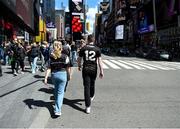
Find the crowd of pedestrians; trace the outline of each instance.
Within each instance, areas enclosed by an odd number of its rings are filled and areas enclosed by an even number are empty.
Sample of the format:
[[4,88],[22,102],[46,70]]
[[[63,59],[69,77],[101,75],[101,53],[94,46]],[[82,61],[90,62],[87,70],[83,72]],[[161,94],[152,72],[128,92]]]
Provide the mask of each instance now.
[[[1,43],[0,50],[0,76],[3,76],[3,72],[1,66],[2,65],[7,65],[11,66],[13,76],[18,76],[18,74],[24,74],[25,70],[25,59],[29,59],[28,60],[32,75],[34,74],[39,70],[43,72],[45,71],[44,83],[47,84],[48,80],[48,77],[51,73],[51,77],[54,87],[54,94],[55,104],[54,113],[57,117],[61,115],[61,109],[63,102],[64,94],[66,91],[67,86],[72,77],[71,67],[77,66],[80,71],[82,66],[82,74],[84,89],[85,106],[86,106],[85,110],[89,115],[90,111],[91,101],[93,100],[95,92],[95,82],[97,74],[97,67],[99,63],[100,74],[99,77],[101,78],[104,76],[103,73],[101,58],[101,53],[99,48],[94,45],[94,39],[92,35],[89,34],[87,43],[83,38],[78,45],[74,42],[71,42],[62,38],[60,38],[52,43],[51,44],[45,41],[38,43],[35,42],[30,44],[16,39],[12,41]],[[36,64],[38,60],[41,60],[40,63]],[[83,63],[80,61],[83,60]]]

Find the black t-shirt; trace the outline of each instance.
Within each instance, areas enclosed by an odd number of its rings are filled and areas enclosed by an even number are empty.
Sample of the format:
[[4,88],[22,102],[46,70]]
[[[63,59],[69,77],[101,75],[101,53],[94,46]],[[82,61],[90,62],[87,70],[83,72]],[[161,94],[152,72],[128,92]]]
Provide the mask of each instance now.
[[55,59],[52,57],[50,57],[49,67],[51,68],[51,72],[65,71],[66,69],[69,65],[69,57],[67,55],[63,54],[62,54],[60,58]]
[[97,58],[100,57],[101,57],[101,52],[99,48],[93,45],[89,44],[87,45],[82,48],[81,49],[79,53],[79,56],[82,57],[83,57],[83,62],[84,60],[83,65],[83,70],[84,72],[93,73],[95,72],[96,74],[97,70]]

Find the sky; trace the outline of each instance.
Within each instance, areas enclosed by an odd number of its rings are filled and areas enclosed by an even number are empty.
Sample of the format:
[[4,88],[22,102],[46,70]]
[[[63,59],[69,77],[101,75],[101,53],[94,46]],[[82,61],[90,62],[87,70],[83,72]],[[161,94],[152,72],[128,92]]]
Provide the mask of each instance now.
[[[95,21],[95,14],[97,13],[98,9],[98,3],[99,3],[103,0],[86,0],[87,6],[88,4],[89,9],[87,13],[87,22],[90,22],[90,32],[88,33],[92,33],[93,31],[93,25]],[[68,1],[70,0],[55,0],[56,4],[54,5],[56,5],[56,9],[60,9],[61,7],[61,6],[62,1],[64,6],[65,6],[67,12],[68,10]]]

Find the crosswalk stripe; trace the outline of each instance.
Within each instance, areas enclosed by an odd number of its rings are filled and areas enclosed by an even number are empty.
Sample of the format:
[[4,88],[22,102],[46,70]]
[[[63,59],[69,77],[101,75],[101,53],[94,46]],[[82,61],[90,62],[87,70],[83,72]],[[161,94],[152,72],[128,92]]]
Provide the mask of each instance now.
[[102,62],[102,65],[103,69],[109,69],[109,67],[105,64]]
[[107,60],[103,60],[103,62],[115,69],[122,69],[120,67]]
[[132,61],[127,61],[132,63],[138,65],[151,70],[158,70],[158,69],[153,67],[142,64]]
[[126,69],[133,69],[133,68],[126,65],[122,63],[115,60],[109,60],[112,62],[118,65],[119,66],[120,66]]
[[177,68],[175,69],[180,69],[180,65],[175,63],[165,62],[161,65],[163,65],[173,67]]
[[131,63],[126,62],[121,60],[117,60],[120,62],[133,67],[140,70],[145,69],[141,67],[133,64]]
[[157,65],[147,63],[138,61],[133,61],[135,62],[146,65],[150,66],[163,70],[176,70],[174,68],[164,67]]

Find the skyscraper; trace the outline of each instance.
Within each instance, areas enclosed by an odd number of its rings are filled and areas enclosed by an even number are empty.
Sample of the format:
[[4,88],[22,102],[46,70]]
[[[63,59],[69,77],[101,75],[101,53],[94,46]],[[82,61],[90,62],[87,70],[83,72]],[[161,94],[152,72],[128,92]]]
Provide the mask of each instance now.
[[47,24],[53,22],[51,23],[55,24],[55,0],[44,0],[43,15]]

